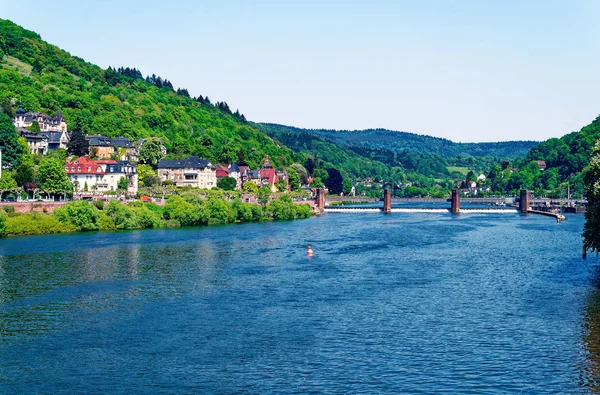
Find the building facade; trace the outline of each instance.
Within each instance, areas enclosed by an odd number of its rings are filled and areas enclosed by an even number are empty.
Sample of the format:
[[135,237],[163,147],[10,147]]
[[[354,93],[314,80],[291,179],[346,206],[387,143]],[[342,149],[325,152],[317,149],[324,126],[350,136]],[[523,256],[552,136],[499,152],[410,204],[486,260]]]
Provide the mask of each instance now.
[[[67,125],[60,111],[57,112],[55,117],[51,117],[45,113],[35,112],[25,112],[21,105],[14,116],[13,123],[19,132],[21,136],[25,138],[32,154],[46,154],[48,150],[67,149],[67,144],[69,141],[69,136],[67,132]],[[33,125],[36,121],[40,129],[40,133],[30,132],[27,128]]]
[[168,181],[173,181],[177,187],[191,187],[211,189],[217,185],[216,168],[210,161],[196,156],[191,156],[182,160],[161,160],[158,165],[158,175],[161,182]]
[[91,160],[86,157],[81,157],[65,165],[65,169],[70,180],[73,185],[76,192],[94,192],[101,193],[111,191],[117,191],[119,180],[124,177],[128,179],[129,183],[127,192],[131,194],[137,193],[138,185],[138,177],[136,167],[128,162],[124,161],[113,161],[115,160],[99,161]]

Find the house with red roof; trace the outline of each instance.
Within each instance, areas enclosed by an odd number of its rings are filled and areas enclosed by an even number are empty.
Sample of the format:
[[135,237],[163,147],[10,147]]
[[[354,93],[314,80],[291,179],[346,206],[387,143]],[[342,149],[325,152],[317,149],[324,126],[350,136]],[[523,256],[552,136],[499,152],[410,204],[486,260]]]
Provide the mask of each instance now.
[[118,187],[118,183],[121,178],[126,178],[129,180],[128,193],[135,194],[138,188],[138,178],[137,171],[135,166],[126,161],[104,160],[91,160],[86,157],[81,157],[69,162],[65,166],[66,172],[76,192],[101,192],[116,191]]

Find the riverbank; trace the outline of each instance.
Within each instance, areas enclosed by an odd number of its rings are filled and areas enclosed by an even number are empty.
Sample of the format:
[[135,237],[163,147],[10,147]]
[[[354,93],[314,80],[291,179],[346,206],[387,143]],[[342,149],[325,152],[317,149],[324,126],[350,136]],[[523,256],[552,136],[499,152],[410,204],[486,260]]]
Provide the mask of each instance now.
[[17,236],[68,233],[86,231],[107,231],[148,228],[168,228],[186,226],[204,226],[214,224],[253,222],[276,220],[290,220],[309,217],[313,214],[310,205],[294,203],[289,197],[284,196],[263,205],[244,203],[239,198],[231,201],[215,198],[201,199],[197,197],[171,196],[164,206],[138,201],[124,204],[114,200],[105,205],[103,201],[88,202],[84,201],[74,201],[57,208],[52,212],[36,212],[22,213],[16,212],[12,206],[5,206],[0,212],[0,236]]

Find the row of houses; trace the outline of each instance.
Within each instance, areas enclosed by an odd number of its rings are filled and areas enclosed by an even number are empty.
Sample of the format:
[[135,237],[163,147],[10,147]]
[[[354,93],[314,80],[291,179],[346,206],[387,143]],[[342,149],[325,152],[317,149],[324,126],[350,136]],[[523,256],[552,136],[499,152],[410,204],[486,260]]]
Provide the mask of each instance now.
[[[32,154],[47,154],[49,150],[67,149],[67,145],[70,140],[66,121],[59,110],[54,117],[40,112],[26,112],[20,104],[13,120],[14,125],[21,137],[25,138]],[[141,139],[134,141],[125,137],[119,137],[113,138],[100,135],[90,135],[85,137],[89,144],[89,153],[91,157],[101,159],[107,159],[116,158],[122,161],[126,160],[136,162],[139,160],[139,150],[145,139]],[[26,128],[32,127],[36,121],[40,129],[40,133],[36,133]],[[166,147],[161,143],[162,154],[166,155]]]
[[241,189],[246,182],[251,182],[255,184],[259,187],[268,186],[275,192],[277,188],[276,185],[281,179],[288,183],[288,175],[286,171],[273,168],[268,154],[261,168],[255,169],[243,165],[239,165],[235,162],[229,165],[216,165],[205,159],[195,156],[191,156],[185,159],[179,160],[161,160],[158,165],[158,176],[161,182],[172,181],[177,187],[184,187],[211,188],[217,185],[218,180],[225,177],[230,177],[236,180],[236,189]]

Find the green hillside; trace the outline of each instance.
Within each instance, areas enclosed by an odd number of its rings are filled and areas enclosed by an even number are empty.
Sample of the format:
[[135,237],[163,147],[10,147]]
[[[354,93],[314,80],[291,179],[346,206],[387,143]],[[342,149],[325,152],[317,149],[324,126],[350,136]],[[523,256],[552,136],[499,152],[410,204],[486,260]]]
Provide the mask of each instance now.
[[162,138],[171,157],[183,157],[191,154],[201,156],[213,161],[225,163],[241,159],[254,168],[262,163],[266,154],[270,155],[274,164],[280,166],[304,161],[304,157],[279,144],[246,122],[242,114],[231,112],[226,103],[211,104],[207,97],[191,98],[185,89],[174,90],[169,80],[154,76],[143,79],[140,72],[134,69],[104,70],[43,41],[38,34],[23,28],[9,21],[0,19],[0,110],[12,116],[21,100],[26,111],[42,111],[52,115],[57,111],[61,110],[71,130],[81,130],[87,133],[108,135],[112,137],[121,135],[134,139],[153,136]]
[[458,157],[480,157],[513,158],[525,156],[529,150],[539,142],[531,141],[517,141],[482,143],[456,143],[450,140],[429,136],[384,129],[374,129],[350,131],[346,130],[306,129],[274,124],[264,124],[272,129],[276,128],[289,133],[304,133],[317,135],[325,138],[343,147],[354,147],[389,150],[396,153],[409,152],[413,153],[437,155],[443,158]]
[[[572,132],[560,138],[553,138],[545,141],[535,146],[521,159],[517,159],[510,166],[506,163],[494,166],[490,173],[490,178],[493,182],[493,188],[498,191],[509,190],[515,190],[520,188],[533,189],[540,195],[546,194],[549,190],[551,196],[566,196],[568,190],[573,197],[581,197],[584,190],[583,174],[587,165],[594,146],[600,137],[600,115],[590,124],[584,127],[578,132]],[[547,169],[540,171],[536,161],[544,161]],[[510,167],[516,169],[511,173],[502,170]]]

